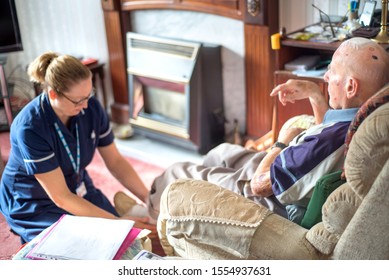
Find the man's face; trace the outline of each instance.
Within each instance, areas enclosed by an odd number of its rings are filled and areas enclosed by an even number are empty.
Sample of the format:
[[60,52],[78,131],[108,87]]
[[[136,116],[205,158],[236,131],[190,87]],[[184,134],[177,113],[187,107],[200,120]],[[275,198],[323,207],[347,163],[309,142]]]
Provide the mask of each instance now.
[[342,68],[341,60],[334,55],[334,57],[327,71],[324,76],[324,80],[328,83],[329,103],[330,107],[334,109],[339,109],[343,108],[345,95],[346,95],[345,86],[346,88],[346,77]]

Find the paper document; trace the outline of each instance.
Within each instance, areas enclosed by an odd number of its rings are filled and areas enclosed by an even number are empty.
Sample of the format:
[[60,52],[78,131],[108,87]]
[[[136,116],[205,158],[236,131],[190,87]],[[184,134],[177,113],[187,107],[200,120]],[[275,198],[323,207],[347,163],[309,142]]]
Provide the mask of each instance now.
[[131,237],[130,233],[134,225],[134,221],[128,220],[119,220],[89,217],[84,217],[68,215],[61,216],[61,218],[32,250],[27,255],[28,258],[39,259],[64,259],[87,260],[109,260],[114,259],[121,246],[129,238],[135,239],[136,235]]

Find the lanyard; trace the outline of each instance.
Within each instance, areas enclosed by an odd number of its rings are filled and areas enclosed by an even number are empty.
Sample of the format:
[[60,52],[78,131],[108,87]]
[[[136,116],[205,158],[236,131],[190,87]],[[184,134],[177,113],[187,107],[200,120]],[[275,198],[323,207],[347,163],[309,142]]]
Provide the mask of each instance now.
[[58,135],[61,140],[64,147],[68,154],[68,156],[72,164],[73,168],[77,175],[79,174],[80,166],[80,147],[79,138],[78,125],[76,122],[76,129],[77,149],[77,165],[75,162],[72,154],[62,132],[59,127],[59,126],[56,121],[54,124]]

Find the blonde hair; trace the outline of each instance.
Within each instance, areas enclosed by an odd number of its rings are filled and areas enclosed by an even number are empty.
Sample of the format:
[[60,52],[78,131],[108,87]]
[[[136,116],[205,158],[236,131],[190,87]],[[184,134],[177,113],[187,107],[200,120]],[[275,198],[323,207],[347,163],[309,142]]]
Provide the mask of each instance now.
[[58,94],[62,94],[69,91],[71,87],[83,80],[87,79],[91,77],[91,71],[76,58],[69,55],[60,55],[54,52],[49,51],[42,54],[35,59],[28,67],[28,75],[30,76],[30,80],[36,83],[39,83],[44,91],[46,91],[49,86]]

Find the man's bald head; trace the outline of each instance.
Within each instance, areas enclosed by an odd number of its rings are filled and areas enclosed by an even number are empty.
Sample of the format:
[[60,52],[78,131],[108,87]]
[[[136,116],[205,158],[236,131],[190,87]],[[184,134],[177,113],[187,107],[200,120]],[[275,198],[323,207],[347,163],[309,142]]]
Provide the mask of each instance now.
[[361,81],[362,85],[365,85],[369,87],[376,84],[377,90],[387,83],[389,82],[389,54],[378,44],[368,39],[356,37],[357,38],[352,38],[342,43],[333,55],[333,61],[336,61],[342,65],[346,75],[352,76]]

